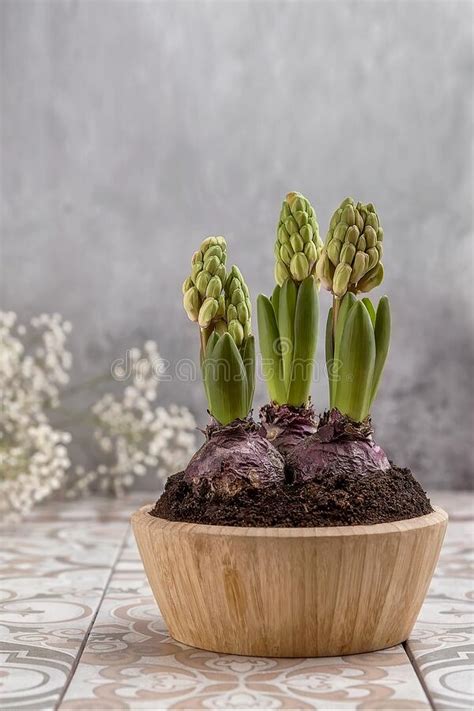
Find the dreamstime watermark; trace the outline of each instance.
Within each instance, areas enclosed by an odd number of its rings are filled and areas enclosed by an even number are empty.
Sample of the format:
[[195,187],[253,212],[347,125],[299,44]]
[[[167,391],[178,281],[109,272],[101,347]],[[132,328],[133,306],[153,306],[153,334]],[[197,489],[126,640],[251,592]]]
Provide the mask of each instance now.
[[[200,363],[190,358],[181,358],[173,362],[158,355],[137,358],[133,350],[126,350],[124,357],[115,359],[111,364],[110,372],[113,379],[118,382],[126,382],[132,380],[139,384],[151,378],[158,382],[171,382],[176,381],[186,383],[200,381],[204,370],[206,379],[224,382],[241,381],[245,371],[233,369],[226,359],[213,359],[204,363],[202,368]],[[329,361],[322,367],[319,362],[314,359],[307,359],[297,358],[292,361],[292,380],[304,381],[310,379],[315,382],[320,382],[323,374],[333,382],[339,382],[341,378],[342,361],[334,359]],[[277,373],[276,366],[279,362],[276,358],[265,359],[257,353],[255,379],[262,382],[275,377],[283,378],[283,364],[281,360]],[[283,347],[279,354],[284,357],[290,352]],[[244,369],[249,366],[251,362],[243,360]],[[346,380],[352,380],[351,375],[345,375]]]

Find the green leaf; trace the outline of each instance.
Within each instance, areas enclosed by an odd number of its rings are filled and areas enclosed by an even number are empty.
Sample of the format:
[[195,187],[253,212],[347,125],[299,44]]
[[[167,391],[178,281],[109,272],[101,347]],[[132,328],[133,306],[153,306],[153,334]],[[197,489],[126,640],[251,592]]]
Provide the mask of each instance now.
[[283,366],[283,375],[285,386],[285,392],[289,393],[291,378],[294,343],[294,322],[296,306],[297,288],[294,282],[290,279],[286,280],[281,288],[278,312],[278,328],[280,336],[281,355]]
[[337,406],[334,403],[336,398],[338,383],[340,380],[340,375],[341,357],[339,352],[341,339],[345,323],[350,310],[357,301],[356,297],[352,292],[348,292],[342,299],[339,308],[335,333],[333,328],[334,356],[332,374],[332,399],[330,402],[330,408]]
[[241,356],[233,339],[228,332],[221,336],[212,353],[212,357],[206,359],[207,372],[206,377],[207,388],[209,393],[209,399],[210,411],[217,421],[224,425],[228,424],[237,418],[245,418],[248,414],[247,404],[248,400],[248,384],[246,372]]
[[283,380],[282,361],[280,353],[279,339],[280,337],[274,310],[271,301],[265,296],[260,294],[257,299],[257,311],[258,327],[260,348],[262,355],[262,364],[263,374],[266,381],[270,399],[277,404],[284,404],[286,399],[286,393]]
[[201,358],[201,369],[203,380],[204,387],[209,408],[210,410],[210,397],[207,385],[207,380],[209,369],[207,365],[207,360],[211,358],[213,350],[219,339],[218,335],[214,330],[208,340],[206,346],[205,356]]
[[219,340],[219,335],[215,332],[217,331],[213,331],[209,338],[206,346],[206,350],[205,357],[211,357],[213,349]]
[[251,411],[255,387],[255,339],[253,335],[250,335],[245,341],[242,349],[241,350],[241,356],[246,372],[248,385],[247,400],[247,412]]
[[298,288],[294,320],[294,342],[291,379],[287,403],[299,407],[308,401],[311,388],[318,331],[319,311],[319,300],[315,281],[313,276],[309,276],[301,282]]
[[388,353],[390,344],[391,324],[391,317],[389,301],[387,296],[383,296],[379,301],[376,315],[374,333],[375,337],[376,353],[375,363],[370,401],[370,407],[376,396],[380,382],[383,370]]
[[368,311],[371,318],[372,325],[375,326],[376,314],[374,307],[369,297],[364,297],[362,300]]
[[278,317],[279,307],[280,297],[281,287],[277,284],[274,289],[271,297],[271,301],[277,322],[278,322]]
[[332,372],[334,357],[333,327],[333,309],[332,306],[329,310],[326,323],[325,344],[326,372],[327,371],[329,386],[329,395],[330,407],[333,407],[333,391],[334,385],[333,383]]
[[351,307],[344,324],[343,332],[339,343],[339,355],[341,362],[340,374],[341,378],[337,386],[335,406],[344,414],[357,421],[365,420],[369,412],[369,405],[374,371],[376,350],[374,332],[369,313],[366,306],[359,300]]

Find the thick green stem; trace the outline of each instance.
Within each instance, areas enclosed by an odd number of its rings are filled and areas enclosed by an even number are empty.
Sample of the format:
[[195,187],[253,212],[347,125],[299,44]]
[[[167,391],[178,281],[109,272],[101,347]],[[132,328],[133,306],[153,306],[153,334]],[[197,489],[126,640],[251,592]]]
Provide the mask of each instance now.
[[333,296],[333,329],[332,327],[333,335],[333,344],[334,346],[335,332],[336,334],[337,319],[338,319],[341,300],[339,297]]

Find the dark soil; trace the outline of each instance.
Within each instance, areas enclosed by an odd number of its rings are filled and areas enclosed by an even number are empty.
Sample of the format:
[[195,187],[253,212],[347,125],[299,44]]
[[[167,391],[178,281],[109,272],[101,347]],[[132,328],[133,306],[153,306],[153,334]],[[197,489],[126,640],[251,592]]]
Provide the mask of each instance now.
[[244,488],[232,496],[224,496],[216,492],[208,480],[197,493],[184,479],[182,472],[169,477],[163,494],[150,513],[155,516],[169,520],[208,524],[253,527],[295,527],[336,526],[380,523],[412,518],[432,512],[431,505],[422,488],[408,469],[393,466],[387,471],[379,471],[363,475],[326,472],[310,481],[294,482],[288,480],[263,489],[252,487]]

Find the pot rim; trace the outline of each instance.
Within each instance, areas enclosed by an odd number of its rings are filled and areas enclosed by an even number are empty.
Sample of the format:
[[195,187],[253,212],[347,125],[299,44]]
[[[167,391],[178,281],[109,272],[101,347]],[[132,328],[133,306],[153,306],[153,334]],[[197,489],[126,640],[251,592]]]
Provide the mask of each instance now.
[[268,538],[320,538],[377,535],[384,535],[415,530],[448,522],[448,515],[441,507],[433,506],[433,512],[422,516],[385,523],[341,526],[315,527],[249,527],[192,523],[171,521],[152,516],[148,513],[154,504],[149,504],[141,507],[131,515],[132,523],[142,524],[171,533],[208,535],[213,536],[229,536],[247,538],[263,537]]

